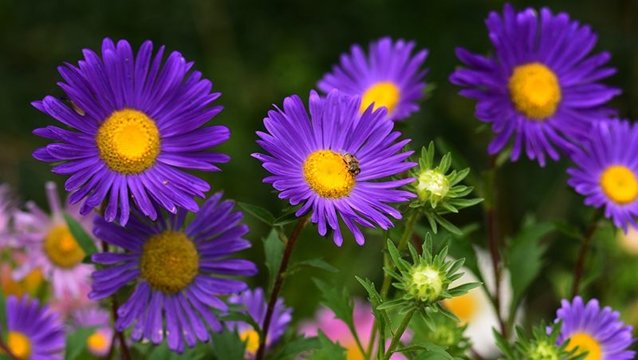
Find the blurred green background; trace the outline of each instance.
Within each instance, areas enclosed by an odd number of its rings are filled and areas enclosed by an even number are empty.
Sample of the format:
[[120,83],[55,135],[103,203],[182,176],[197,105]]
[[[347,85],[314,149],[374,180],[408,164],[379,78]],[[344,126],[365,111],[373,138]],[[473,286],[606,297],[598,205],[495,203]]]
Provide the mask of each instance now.
[[[103,36],[128,39],[136,48],[145,38],[182,52],[223,94],[219,102],[226,108],[214,121],[231,127],[232,139],[220,149],[232,156],[232,162],[223,166],[223,173],[202,174],[217,189],[223,189],[228,197],[266,207],[276,213],[286,206],[261,179],[266,173],[250,155],[257,150],[255,131],[262,128],[262,119],[273,104],[280,104],[285,96],[296,93],[303,97],[353,43],[366,44],[384,35],[415,40],[420,48],[429,48],[427,82],[435,87],[420,111],[400,126],[415,148],[440,137],[453,146],[456,157],[466,159],[477,176],[489,164],[485,149],[492,133],[473,118],[473,102],[460,97],[446,79],[458,63],[453,49],[460,45],[479,52],[491,51],[483,21],[490,10],[500,10],[504,2],[468,0],[440,1],[371,0],[275,1],[246,0],[210,1],[203,0],[129,1],[18,1],[0,0],[0,181],[12,184],[22,199],[32,199],[44,205],[43,182],[52,179],[61,184],[64,179],[49,172],[49,165],[32,160],[31,151],[45,143],[31,134],[31,130],[53,122],[28,104],[48,94],[63,95],[55,83],[61,80],[55,68],[66,61],[75,63],[81,58],[81,48],[99,49]],[[637,118],[638,89],[638,0],[558,0],[552,1],[513,1],[516,7],[549,5],[554,10],[567,11],[574,18],[591,25],[599,33],[598,51],[605,49],[613,54],[611,62],[620,72],[607,82],[623,89],[624,94],[613,102],[623,117]],[[545,222],[566,219],[580,227],[587,212],[581,198],[571,193],[565,184],[567,162],[552,163],[543,169],[526,159],[505,165],[500,176],[502,220],[500,225],[505,235],[514,236],[526,214]],[[595,244],[595,259],[588,264],[588,275],[597,276],[587,293],[625,311],[627,318],[635,312],[629,310],[637,299],[638,261],[618,248],[611,231],[605,234]],[[363,248],[348,240],[338,249],[329,238],[319,238],[313,228],[306,230],[294,256],[299,259],[321,256],[342,271],[336,278],[360,294],[353,275],[368,276],[378,281],[381,273],[381,238],[371,235]],[[541,278],[535,282],[529,297],[530,315],[552,317],[573,265],[579,241],[554,233],[546,239],[550,247]],[[309,277],[322,274],[304,271],[287,282],[284,291],[288,303],[296,308],[298,318],[311,315],[317,302],[316,291]],[[269,229],[247,216],[255,246],[250,256],[259,262],[263,255],[260,240]],[[451,219],[462,225],[484,222],[479,206]],[[469,239],[476,244],[485,245],[483,227]],[[252,282],[263,283],[265,270]]]

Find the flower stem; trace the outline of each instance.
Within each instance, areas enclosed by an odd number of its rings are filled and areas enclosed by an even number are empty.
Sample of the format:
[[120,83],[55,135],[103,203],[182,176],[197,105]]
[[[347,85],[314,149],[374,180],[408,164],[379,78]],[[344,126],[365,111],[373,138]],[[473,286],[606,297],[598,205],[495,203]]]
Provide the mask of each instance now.
[[5,355],[12,360],[20,360],[13,354],[11,350],[8,346],[3,340],[1,336],[0,339],[0,354],[4,354]]
[[583,235],[581,246],[579,250],[576,266],[575,266],[573,275],[574,277],[571,292],[572,298],[578,295],[581,281],[583,275],[585,262],[590,246],[592,238],[598,227],[599,221],[602,216],[603,212],[601,210],[597,210],[593,215],[591,220],[586,230]]
[[487,202],[486,217],[488,236],[488,244],[492,261],[492,268],[495,282],[494,293],[492,297],[492,301],[499,324],[502,336],[507,338],[507,328],[501,313],[501,260],[499,248],[500,244],[500,235],[498,229],[499,221],[496,203],[497,203],[498,189],[496,176],[498,168],[495,157],[490,157],[490,173],[488,177],[490,196],[490,201]]
[[403,334],[408,326],[411,319],[417,308],[413,308],[406,314],[399,326],[399,327],[392,338],[390,345],[386,353],[385,354],[384,359],[389,360],[394,350],[398,345]]
[[267,310],[262,326],[262,335],[260,336],[259,347],[256,356],[256,360],[263,360],[265,353],[266,341],[276,302],[284,280],[284,275],[287,269],[291,254],[297,239],[308,220],[308,216],[304,216],[299,219],[286,243],[286,246],[280,264],[274,285],[269,298]]

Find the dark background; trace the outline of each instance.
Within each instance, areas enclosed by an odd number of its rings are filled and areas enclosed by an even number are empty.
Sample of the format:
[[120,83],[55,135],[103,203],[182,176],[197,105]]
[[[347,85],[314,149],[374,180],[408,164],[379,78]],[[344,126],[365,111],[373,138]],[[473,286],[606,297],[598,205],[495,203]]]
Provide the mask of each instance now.
[[[250,155],[257,150],[255,131],[262,128],[262,119],[273,104],[280,104],[285,96],[295,93],[305,97],[319,79],[353,43],[365,44],[384,35],[416,40],[419,48],[429,48],[427,82],[435,88],[419,112],[400,125],[406,136],[411,137],[415,148],[440,137],[454,146],[456,158],[466,158],[476,175],[487,168],[488,159],[485,150],[492,133],[473,118],[473,102],[460,97],[447,79],[457,64],[453,49],[459,45],[478,52],[490,52],[484,20],[490,10],[501,10],[503,1],[440,1],[369,0],[277,1],[244,0],[226,1],[184,0],[154,1],[16,1],[0,0],[0,181],[10,183],[23,199],[33,199],[44,206],[43,182],[52,179],[62,184],[63,179],[50,173],[48,165],[33,160],[30,153],[45,142],[31,134],[32,129],[54,122],[31,107],[30,102],[49,94],[62,95],[55,83],[61,80],[55,68],[66,61],[76,63],[81,57],[81,48],[99,49],[103,37],[127,38],[136,49],[145,38],[182,52],[224,94],[219,101],[226,109],[213,121],[231,127],[232,138],[220,149],[232,156],[232,162],[222,166],[223,173],[202,174],[217,189],[223,189],[228,197],[262,206],[275,212],[286,207],[261,180],[266,173]],[[514,1],[515,7],[551,5],[552,10],[569,12],[573,18],[592,25],[600,36],[596,51],[607,50],[613,54],[611,62],[620,72],[607,82],[622,88],[625,93],[613,101],[622,117],[637,117],[638,48],[638,1],[563,0],[559,1]],[[550,163],[544,170],[526,159],[517,163],[505,165],[500,176],[502,220],[501,225],[504,235],[514,235],[526,214],[547,221],[565,219],[582,226],[583,201],[566,187],[564,170],[568,162]],[[306,230],[294,257],[300,259],[321,256],[342,271],[336,278],[359,293],[353,274],[380,279],[381,239],[372,235],[362,249],[349,239],[338,249],[329,238],[319,238],[312,227]],[[598,279],[587,293],[625,311],[625,317],[635,317],[630,305],[638,299],[636,259],[622,253],[609,236],[597,243],[596,273],[606,281]],[[529,315],[551,317],[565,286],[564,280],[573,266],[578,242],[555,233],[547,239],[550,246],[546,269],[532,288]],[[310,276],[315,274],[306,271],[295,276],[286,285],[284,294],[297,311],[296,319],[311,315],[318,300]],[[260,240],[269,230],[248,216],[255,245],[249,256],[260,262],[263,255]],[[479,207],[451,219],[462,225],[484,221]],[[486,244],[482,230],[470,238],[475,244]],[[265,269],[254,282],[263,284]]]

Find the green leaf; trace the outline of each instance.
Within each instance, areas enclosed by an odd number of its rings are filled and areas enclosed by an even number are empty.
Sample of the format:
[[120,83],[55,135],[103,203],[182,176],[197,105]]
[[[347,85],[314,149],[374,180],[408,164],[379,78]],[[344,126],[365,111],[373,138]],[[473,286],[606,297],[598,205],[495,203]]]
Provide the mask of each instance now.
[[319,342],[319,346],[317,350],[310,355],[307,359],[310,360],[346,360],[346,350],[339,345],[329,340],[323,332],[319,331],[318,338]]
[[276,219],[272,213],[266,209],[258,206],[241,202],[236,203],[242,210],[268,225],[271,226],[273,225]]
[[82,249],[86,256],[90,256],[94,254],[98,251],[93,239],[75,219],[69,215],[65,213],[64,217],[70,232],[78,244]]
[[295,214],[299,207],[298,206],[296,207],[292,207],[283,211],[282,215],[281,215],[275,219],[274,218],[273,225],[276,226],[282,226],[295,222],[298,218]]
[[308,352],[317,349],[320,345],[318,337],[296,337],[292,339],[282,339],[276,347],[273,352],[269,357],[270,359],[283,360],[299,359],[299,354]]
[[510,275],[513,294],[512,308],[509,313],[513,313],[520,303],[526,289],[538,275],[542,267],[542,258],[547,247],[539,241],[547,234],[556,228],[550,223],[527,223],[521,230],[510,242],[510,246],[507,250],[507,262]]
[[218,360],[243,360],[245,357],[245,343],[241,340],[236,332],[228,331],[229,330],[218,333],[214,332],[211,334],[212,338],[212,352]]
[[94,329],[90,328],[83,328],[75,331],[67,336],[66,341],[66,350],[65,359],[70,360],[80,359],[85,358],[88,354],[86,352],[86,343],[89,336],[93,333]]
[[350,327],[354,328],[353,319],[353,302],[351,297],[347,290],[347,289],[335,286],[330,286],[324,282],[318,279],[313,279],[322,296],[321,300],[322,304],[326,306],[332,310],[337,318],[342,320]]
[[279,269],[285,246],[279,237],[277,230],[273,228],[270,232],[268,236],[264,239],[264,243],[265,263],[269,273],[269,277],[268,288],[270,289],[274,284],[275,278]]

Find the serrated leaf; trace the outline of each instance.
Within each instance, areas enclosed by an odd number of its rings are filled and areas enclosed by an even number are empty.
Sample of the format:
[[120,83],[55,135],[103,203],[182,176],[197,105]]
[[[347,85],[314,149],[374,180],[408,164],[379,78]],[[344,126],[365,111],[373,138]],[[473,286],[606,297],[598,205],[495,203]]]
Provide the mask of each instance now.
[[90,256],[94,254],[98,251],[96,246],[92,237],[87,233],[79,222],[69,215],[65,213],[64,216],[67,225],[72,235],[78,244],[84,252],[86,256]]
[[285,246],[279,237],[277,230],[273,228],[268,235],[264,240],[265,264],[268,270],[269,276],[268,289],[272,288],[280,265],[284,250]]
[[547,247],[539,241],[546,235],[556,227],[549,223],[533,223],[527,225],[510,241],[510,245],[507,250],[507,261],[510,274],[513,297],[511,312],[515,311],[522,299],[524,293],[527,288],[538,275],[542,267],[542,258]]
[[254,205],[242,202],[238,202],[237,205],[245,212],[249,214],[268,225],[271,226],[275,223],[275,216],[271,212],[264,208]]
[[334,343],[329,339],[326,336],[322,331],[319,331],[318,336],[319,344],[318,349],[311,354],[307,359],[310,360],[346,360],[346,350],[336,343]]
[[349,327],[354,328],[353,317],[353,304],[351,296],[345,288],[341,288],[334,286],[330,286],[324,282],[318,279],[314,279],[314,281],[321,294],[321,303],[332,310],[337,318],[345,322]]

